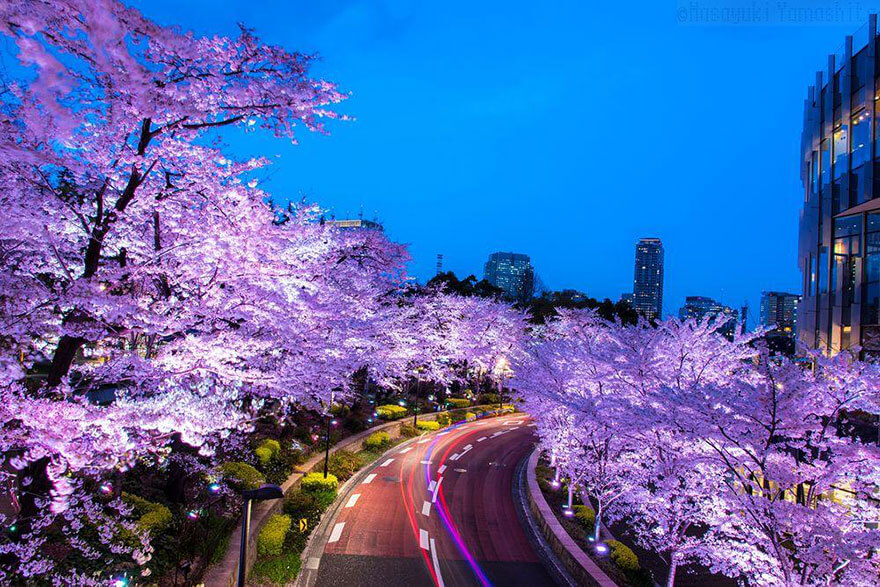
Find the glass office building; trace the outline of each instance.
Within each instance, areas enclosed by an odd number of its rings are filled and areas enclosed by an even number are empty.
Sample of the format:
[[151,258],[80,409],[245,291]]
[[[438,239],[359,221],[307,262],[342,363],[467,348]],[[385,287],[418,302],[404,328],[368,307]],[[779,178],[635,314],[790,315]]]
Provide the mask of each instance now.
[[642,238],[636,245],[633,293],[633,308],[649,318],[662,318],[664,250],[659,238]]
[[491,254],[484,268],[484,277],[490,284],[503,290],[506,298],[517,301],[523,301],[532,297],[534,286],[534,271],[528,255],[513,253],[497,252]]
[[877,16],[871,14],[868,23],[853,36],[847,37],[843,48],[829,57],[826,70],[817,73],[815,85],[809,87],[804,106],[804,124],[802,138],[801,178],[804,188],[804,201],[800,221],[798,262],[803,278],[803,295],[798,312],[797,335],[805,345],[833,353],[859,345],[867,356],[880,354],[880,212],[880,128],[876,121],[880,108],[880,58],[878,51]]

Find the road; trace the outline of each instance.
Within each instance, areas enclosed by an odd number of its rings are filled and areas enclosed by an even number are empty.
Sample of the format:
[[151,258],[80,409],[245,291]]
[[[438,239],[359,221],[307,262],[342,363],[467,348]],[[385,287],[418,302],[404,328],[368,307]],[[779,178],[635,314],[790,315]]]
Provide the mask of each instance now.
[[557,584],[545,568],[522,527],[514,502],[512,489],[515,467],[530,451],[536,439],[525,415],[512,415],[467,423],[425,436],[395,448],[348,484],[335,510],[330,512],[304,556],[304,567],[298,585],[337,586],[505,585],[541,586]]

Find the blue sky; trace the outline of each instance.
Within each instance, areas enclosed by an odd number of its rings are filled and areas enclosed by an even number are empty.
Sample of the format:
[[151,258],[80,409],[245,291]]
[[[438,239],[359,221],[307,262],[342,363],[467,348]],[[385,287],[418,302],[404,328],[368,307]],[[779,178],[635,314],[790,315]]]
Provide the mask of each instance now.
[[327,1],[152,0],[135,2],[149,17],[201,33],[233,34],[240,20],[269,42],[322,56],[314,71],[352,94],[341,109],[357,120],[332,124],[330,136],[302,136],[297,147],[265,135],[233,140],[233,148],[243,154],[278,154],[267,188],[280,199],[311,198],[342,217],[364,211],[365,217],[378,216],[393,239],[410,244],[413,275],[423,280],[433,275],[437,252],[444,254],[446,270],[481,276],[487,254],[500,250],[529,253],[542,281],[552,289],[577,288],[593,296],[615,298],[632,287],[634,244],[642,236],[662,237],[666,251],[665,312],[676,312],[686,295],[708,295],[734,306],[748,301],[756,317],[761,289],[800,289],[796,263],[797,225],[802,196],[798,166],[803,100],[818,68],[868,17],[841,13],[811,24],[707,25],[679,24],[677,11],[704,5],[691,2],[477,2]]

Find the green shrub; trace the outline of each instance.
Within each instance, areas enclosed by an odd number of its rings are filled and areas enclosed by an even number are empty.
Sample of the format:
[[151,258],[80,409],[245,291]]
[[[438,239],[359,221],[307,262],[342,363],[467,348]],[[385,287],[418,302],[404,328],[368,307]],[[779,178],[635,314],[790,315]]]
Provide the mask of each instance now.
[[290,516],[277,514],[270,517],[259,533],[257,542],[258,554],[265,556],[277,556],[281,554],[286,536],[291,526],[292,521]]
[[401,406],[393,404],[387,404],[376,407],[376,412],[380,418],[388,420],[396,420],[405,417],[407,413],[407,410]]
[[416,425],[419,430],[430,431],[435,431],[440,429],[440,423],[436,421],[418,421]]
[[464,398],[449,398],[445,401],[453,408],[465,408],[471,406],[472,403],[471,400]]
[[442,413],[438,415],[436,420],[440,425],[442,427],[446,427],[451,423],[451,419],[449,415],[450,414]]
[[319,472],[314,473],[310,473],[304,476],[301,481],[300,486],[303,491],[313,493],[317,493],[327,491],[331,491],[335,494],[338,487],[338,478],[334,475],[328,474],[326,478]]
[[465,415],[465,420],[470,422],[471,421],[475,421],[477,418],[475,413],[470,412],[466,412]]
[[607,544],[611,550],[610,556],[612,561],[622,570],[626,572],[634,572],[640,570],[640,565],[638,557],[629,547],[617,540],[608,540]]
[[330,455],[328,463],[328,471],[340,480],[348,480],[360,466],[360,462],[357,456],[352,452],[344,450],[339,450]]
[[575,517],[585,525],[588,532],[593,532],[595,523],[595,512],[591,507],[584,505],[575,505],[574,507]]
[[265,447],[257,447],[254,451],[254,453],[257,458],[262,466],[268,465],[272,458],[272,453],[270,449]]
[[265,477],[256,469],[247,463],[241,462],[227,462],[220,465],[219,468],[224,477],[233,488],[239,491],[251,489],[255,489],[265,483]]
[[418,421],[416,426],[409,424],[401,424],[399,427],[399,436],[406,438],[411,438],[419,435],[419,428],[416,427],[422,422]]
[[264,448],[268,449],[273,457],[278,456],[281,451],[281,447],[279,442],[274,439],[267,438],[260,443],[259,448]]
[[390,436],[385,432],[376,432],[368,436],[364,441],[364,447],[368,450],[374,451],[383,450],[390,446],[391,442]]
[[134,511],[139,517],[136,523],[140,530],[153,534],[158,534],[170,525],[173,520],[171,512],[165,505],[149,501],[143,498],[123,491],[122,498],[125,503],[132,507]]

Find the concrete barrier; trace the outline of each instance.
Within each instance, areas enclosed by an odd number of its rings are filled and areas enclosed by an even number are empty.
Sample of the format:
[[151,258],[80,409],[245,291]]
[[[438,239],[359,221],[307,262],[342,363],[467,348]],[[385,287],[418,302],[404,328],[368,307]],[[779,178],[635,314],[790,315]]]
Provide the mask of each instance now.
[[547,543],[571,575],[582,585],[599,585],[603,587],[615,587],[616,583],[577,545],[562,526],[545,499],[537,482],[536,469],[540,455],[540,450],[536,448],[530,455],[527,465],[527,495],[529,508],[537,523]]

